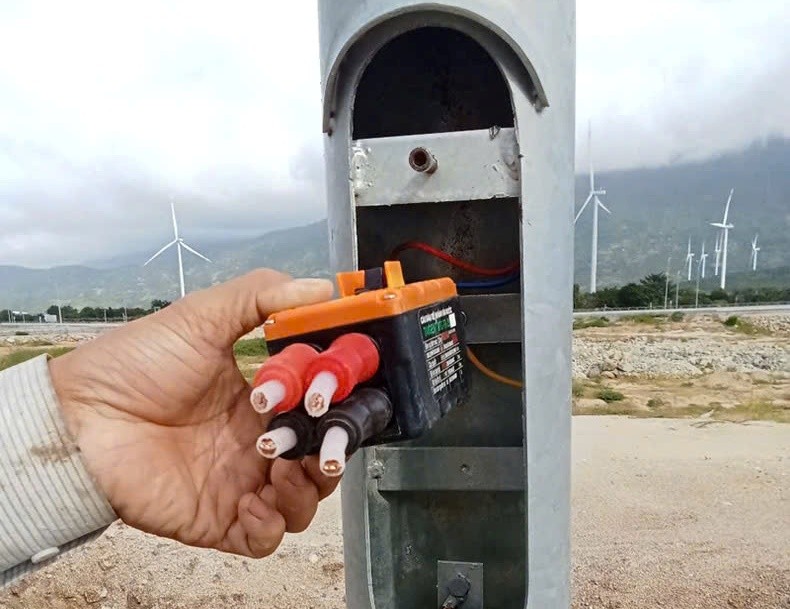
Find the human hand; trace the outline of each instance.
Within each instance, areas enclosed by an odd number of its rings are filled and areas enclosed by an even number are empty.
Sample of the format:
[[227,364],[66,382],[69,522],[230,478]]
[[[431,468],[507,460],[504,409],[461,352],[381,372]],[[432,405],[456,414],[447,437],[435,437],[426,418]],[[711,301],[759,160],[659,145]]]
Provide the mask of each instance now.
[[339,480],[321,475],[316,457],[309,457],[300,462],[262,459],[254,444],[272,416],[256,414],[249,402],[250,388],[238,370],[233,353],[233,344],[276,311],[330,299],[332,284],[322,280],[294,280],[274,271],[259,270],[215,287],[188,295],[154,314],[118,328],[50,362],[51,374],[68,428],[76,440],[87,467],[121,519],[139,529],[189,544],[255,557],[263,557],[275,551],[285,532],[301,532],[311,523],[319,501],[333,491]]

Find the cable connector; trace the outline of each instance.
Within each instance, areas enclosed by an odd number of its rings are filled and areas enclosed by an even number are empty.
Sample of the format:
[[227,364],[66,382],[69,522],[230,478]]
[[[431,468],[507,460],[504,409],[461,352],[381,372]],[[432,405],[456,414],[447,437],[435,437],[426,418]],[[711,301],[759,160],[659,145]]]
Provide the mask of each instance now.
[[339,402],[347,398],[356,386],[369,380],[374,376],[380,365],[380,357],[377,345],[368,335],[357,333],[349,333],[339,337],[311,363],[306,372],[307,389],[304,400],[305,408],[310,416],[319,417],[325,414],[329,408],[330,404]]
[[269,425],[268,431],[260,436],[256,443],[256,448],[261,455],[269,459],[274,459],[278,457],[288,460],[297,460],[312,452],[315,448],[316,430],[316,422],[300,409],[295,409],[279,414],[273,418]]
[[253,407],[258,413],[275,412],[285,412],[296,407],[304,394],[306,384],[305,380],[308,368],[319,355],[316,349],[306,344],[296,343],[288,346],[280,352],[266,360],[254,377],[252,384],[254,388],[249,399]]
[[318,441],[321,445],[320,454],[320,469],[326,476],[338,476],[343,473],[347,456],[352,454],[369,438],[382,432],[390,422],[393,412],[391,400],[383,390],[374,388],[363,388],[356,391],[342,403],[334,407],[319,420],[316,432]]

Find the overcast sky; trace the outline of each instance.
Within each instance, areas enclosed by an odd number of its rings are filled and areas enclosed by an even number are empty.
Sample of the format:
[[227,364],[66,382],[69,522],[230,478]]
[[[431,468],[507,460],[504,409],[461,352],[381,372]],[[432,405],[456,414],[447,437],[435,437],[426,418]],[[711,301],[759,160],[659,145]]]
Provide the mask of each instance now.
[[[260,234],[269,229],[313,221],[324,216],[316,1],[203,3],[149,0],[134,2],[4,0],[0,10],[0,264],[47,266],[105,258],[160,246],[170,237],[168,199],[174,196],[186,239],[192,244]],[[578,0],[577,166],[587,167],[587,121],[592,120],[596,167],[603,169],[653,165],[702,158],[745,146],[759,138],[790,135],[790,43],[786,40],[790,9],[784,0]]]

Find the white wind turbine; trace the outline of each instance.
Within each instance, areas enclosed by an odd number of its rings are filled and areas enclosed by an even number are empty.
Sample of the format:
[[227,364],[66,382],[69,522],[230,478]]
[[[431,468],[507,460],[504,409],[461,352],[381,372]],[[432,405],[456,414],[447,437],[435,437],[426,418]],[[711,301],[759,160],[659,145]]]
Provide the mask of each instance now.
[[177,250],[179,271],[180,293],[182,299],[185,295],[185,288],[183,266],[181,247],[182,248],[210,263],[212,261],[186,244],[183,239],[179,236],[174,205],[171,201],[171,210],[174,234],[174,239],[163,247],[143,264],[146,266],[170,247],[175,245]]
[[607,191],[595,188],[594,172],[592,159],[591,136],[591,130],[588,125],[588,144],[590,160],[590,191],[586,200],[579,210],[574,219],[574,226],[591,200],[594,202],[593,209],[592,240],[591,266],[590,285],[590,293],[595,293],[597,290],[597,267],[598,233],[598,209],[603,209],[606,213],[612,214],[599,199],[599,195],[605,195]]
[[694,254],[691,249],[691,237],[688,241],[688,246],[686,259],[687,271],[687,280],[690,281],[692,276],[692,266],[693,262]]
[[734,228],[734,225],[728,223],[728,218],[729,210],[734,191],[734,189],[731,189],[726,205],[722,222],[716,223],[711,223],[711,225],[720,229],[722,233],[722,251],[721,274],[721,281],[720,285],[721,289],[725,289],[726,283],[727,252],[728,248],[728,234],[730,229]]
[[715,276],[719,276],[719,272],[721,249],[721,231],[718,231],[716,237],[714,252],[715,250]]
[[700,269],[701,279],[705,279],[706,262],[708,255],[705,250],[705,243],[703,240],[702,247],[699,261]]
[[758,235],[756,234],[752,242],[751,247],[751,251],[750,260],[752,268],[752,271],[756,271],[757,265],[757,255],[760,249],[757,245],[758,239]]

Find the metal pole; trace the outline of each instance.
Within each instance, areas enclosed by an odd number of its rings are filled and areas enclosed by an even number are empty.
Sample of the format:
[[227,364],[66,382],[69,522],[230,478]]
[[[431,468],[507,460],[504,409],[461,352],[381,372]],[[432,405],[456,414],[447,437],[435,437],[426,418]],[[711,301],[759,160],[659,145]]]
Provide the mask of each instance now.
[[676,277],[675,304],[675,308],[679,308],[679,286],[681,274],[681,271],[677,271]]
[[594,197],[592,202],[593,206],[592,244],[591,265],[590,293],[596,293],[597,289],[597,259],[598,237],[598,202],[597,197]]
[[701,271],[701,262],[698,266],[698,270],[696,283],[695,300],[695,308],[698,308],[699,304],[699,291]]

